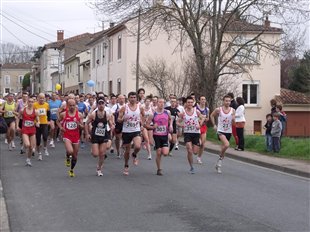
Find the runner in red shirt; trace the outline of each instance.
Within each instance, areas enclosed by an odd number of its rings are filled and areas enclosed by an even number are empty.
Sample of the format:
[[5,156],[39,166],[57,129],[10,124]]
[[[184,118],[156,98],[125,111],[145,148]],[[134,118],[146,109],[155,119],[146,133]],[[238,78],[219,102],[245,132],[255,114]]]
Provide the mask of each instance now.
[[65,162],[68,167],[70,166],[70,156],[72,157],[71,160],[71,168],[68,173],[70,177],[74,177],[75,175],[73,171],[77,161],[77,157],[79,148],[80,138],[80,129],[84,129],[83,121],[83,117],[81,113],[79,113],[76,104],[75,100],[71,99],[69,99],[67,103],[67,108],[65,112],[60,113],[57,123],[60,129],[63,133],[63,140],[65,144],[65,148],[67,153]]
[[[21,130],[23,145],[27,152],[26,166],[32,166],[31,161],[31,157],[34,150],[36,146],[36,128],[35,126],[39,127],[40,126],[39,121],[39,117],[38,113],[33,107],[34,100],[30,97],[27,102],[27,103],[23,109],[19,111],[19,115],[17,119],[17,123],[18,127],[17,130],[19,131]],[[22,117],[22,128],[20,128],[19,121],[20,121]]]

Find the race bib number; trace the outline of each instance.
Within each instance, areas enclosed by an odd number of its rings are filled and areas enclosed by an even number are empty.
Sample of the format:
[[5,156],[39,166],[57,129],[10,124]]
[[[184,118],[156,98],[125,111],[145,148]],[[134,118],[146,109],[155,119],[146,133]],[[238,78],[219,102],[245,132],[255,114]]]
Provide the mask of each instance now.
[[127,127],[130,128],[137,128],[138,124],[138,122],[127,122]]
[[69,130],[73,130],[77,129],[78,126],[76,122],[67,122],[66,124],[66,128]]
[[188,126],[186,126],[184,130],[184,131],[189,132],[191,132],[196,131],[196,127],[192,125]]
[[50,111],[52,115],[56,115],[58,110],[58,108],[54,108],[50,110]]
[[44,108],[39,108],[38,110],[38,114],[41,116],[45,116],[46,114],[46,109]]
[[167,129],[166,131],[166,126],[161,125],[163,126],[159,126],[154,130],[158,133],[166,133]]
[[33,127],[34,125],[34,121],[31,121],[28,120],[24,121],[24,126],[27,127]]
[[105,136],[105,128],[98,128],[98,126],[95,130],[95,135],[99,136],[103,136],[101,137]]
[[13,111],[7,111],[6,113],[7,117],[13,117],[14,115]]

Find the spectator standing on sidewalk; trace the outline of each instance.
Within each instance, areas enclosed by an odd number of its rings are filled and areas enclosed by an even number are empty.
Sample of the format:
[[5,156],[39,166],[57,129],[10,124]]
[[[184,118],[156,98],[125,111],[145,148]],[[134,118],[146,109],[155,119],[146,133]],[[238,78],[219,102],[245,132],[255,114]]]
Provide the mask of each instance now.
[[[236,127],[235,123],[233,123],[232,128],[232,133],[235,141],[236,147],[236,149],[238,149],[238,145],[239,141],[238,139]],[[235,110],[237,109],[238,105],[235,99],[234,100],[234,95],[231,91],[230,93],[226,94],[231,97],[231,100],[230,107],[234,109]]]
[[244,151],[244,129],[246,120],[245,119],[245,114],[244,99],[241,97],[237,97],[236,100],[238,104],[235,115],[235,121],[236,131],[238,139],[238,146],[234,149],[240,151]]
[[273,120],[273,118],[271,114],[267,114],[266,117],[266,124],[264,126],[265,132],[266,146],[267,152],[273,151],[272,150],[273,146],[272,145],[272,140],[271,131]]
[[284,134],[286,129],[287,116],[286,114],[282,109],[282,105],[277,105],[276,108],[276,112],[280,114],[280,118],[279,119],[282,125],[281,138]]
[[272,124],[271,133],[272,137],[273,151],[277,153],[280,151],[280,140],[282,129],[282,125],[280,119],[279,121],[280,115],[280,114],[276,112],[276,113],[273,114],[273,120],[274,120]]

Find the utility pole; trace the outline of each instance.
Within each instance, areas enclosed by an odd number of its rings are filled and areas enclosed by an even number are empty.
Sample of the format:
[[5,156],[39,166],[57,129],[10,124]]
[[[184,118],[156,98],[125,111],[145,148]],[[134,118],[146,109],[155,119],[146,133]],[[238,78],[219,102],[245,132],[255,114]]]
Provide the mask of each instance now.
[[137,40],[137,46],[136,63],[136,92],[139,88],[139,71],[140,67],[139,63],[140,53],[140,38],[141,22],[141,4],[139,5],[138,16],[138,23]]

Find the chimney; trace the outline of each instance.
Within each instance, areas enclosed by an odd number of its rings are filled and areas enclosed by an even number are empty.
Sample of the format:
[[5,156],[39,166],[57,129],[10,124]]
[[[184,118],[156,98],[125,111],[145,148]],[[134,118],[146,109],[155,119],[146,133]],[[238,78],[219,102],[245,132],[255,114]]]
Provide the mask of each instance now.
[[64,38],[64,30],[57,30],[57,41],[63,40]]
[[271,27],[270,26],[270,22],[268,18],[268,16],[266,16],[266,18],[264,22],[264,26],[267,28]]
[[110,22],[110,28],[114,27],[115,26],[115,22]]

